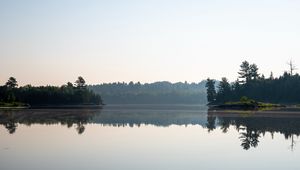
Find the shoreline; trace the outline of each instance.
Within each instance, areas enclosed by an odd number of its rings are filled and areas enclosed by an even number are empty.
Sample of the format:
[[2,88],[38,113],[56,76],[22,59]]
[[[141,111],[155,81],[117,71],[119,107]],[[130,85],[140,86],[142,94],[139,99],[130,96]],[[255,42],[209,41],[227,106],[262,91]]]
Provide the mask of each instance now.
[[283,109],[264,110],[220,110],[222,109],[216,110],[208,110],[208,115],[212,116],[231,117],[271,117],[275,118],[286,117],[300,117],[300,108],[294,109],[296,108],[291,109],[287,108],[281,108]]
[[24,109],[101,109],[105,106],[103,105],[85,105],[79,104],[81,105],[44,105],[28,106],[0,106],[0,110],[7,110]]
[[42,105],[32,106],[28,109],[102,109],[104,105],[85,105],[79,104],[81,105]]
[[[230,102],[232,103],[227,103],[215,105],[209,105],[207,106],[211,109],[222,110],[261,110],[268,109],[266,110],[272,109],[285,108],[290,107],[288,108],[292,108],[292,105],[288,106],[289,105],[277,104],[270,103],[254,102]],[[298,106],[294,106],[295,108]]]

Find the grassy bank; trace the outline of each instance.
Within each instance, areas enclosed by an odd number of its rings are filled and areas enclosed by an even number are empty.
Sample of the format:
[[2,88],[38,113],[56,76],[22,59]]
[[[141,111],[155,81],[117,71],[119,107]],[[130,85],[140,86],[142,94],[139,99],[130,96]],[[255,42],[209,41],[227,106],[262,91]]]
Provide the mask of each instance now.
[[0,108],[21,108],[19,107],[25,108],[29,108],[30,106],[30,105],[25,103],[19,102],[9,102],[11,103],[4,102],[0,102]]
[[248,109],[256,109],[273,108],[286,107],[285,105],[279,104],[268,103],[260,102],[250,99],[249,99],[246,97],[242,97],[240,101],[232,102],[226,102],[222,104],[212,106],[214,107],[212,108],[229,109],[239,109],[243,110]]

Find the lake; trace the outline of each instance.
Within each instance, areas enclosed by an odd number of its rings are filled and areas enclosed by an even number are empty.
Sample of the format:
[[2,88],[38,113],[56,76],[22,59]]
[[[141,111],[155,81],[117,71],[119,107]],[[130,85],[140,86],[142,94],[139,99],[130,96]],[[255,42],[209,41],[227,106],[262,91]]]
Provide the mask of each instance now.
[[292,110],[286,111],[264,111],[255,113],[248,111],[239,112],[211,111],[206,106],[188,105],[112,105],[105,107],[101,110],[26,110],[0,111],[0,170],[7,170],[60,170],[90,169],[117,170],[121,169],[132,170],[165,170],[234,169],[238,170],[269,169],[300,169],[300,145],[298,137],[300,133],[300,112]]

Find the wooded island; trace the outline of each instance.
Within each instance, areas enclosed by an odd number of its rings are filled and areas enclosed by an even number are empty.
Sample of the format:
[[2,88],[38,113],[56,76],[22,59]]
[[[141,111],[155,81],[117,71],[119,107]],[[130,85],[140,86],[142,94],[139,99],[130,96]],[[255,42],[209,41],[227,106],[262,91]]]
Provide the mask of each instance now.
[[4,86],[0,86],[0,107],[4,108],[15,107],[22,107],[26,108],[31,107],[64,107],[87,106],[91,106],[102,105],[102,100],[100,95],[93,92],[86,87],[85,81],[80,75],[74,84],[69,81],[67,84],[60,87],[54,86],[40,86],[36,87],[29,85],[18,87],[17,81],[14,77],[10,77]]
[[289,63],[290,71],[285,71],[282,75],[277,78],[274,77],[272,71],[267,79],[263,74],[258,74],[258,68],[256,64],[251,64],[245,60],[240,66],[239,75],[238,79],[233,83],[228,82],[227,78],[223,77],[221,81],[216,86],[216,81],[208,78],[206,84],[208,105],[212,105],[226,108],[227,107],[255,107],[281,107],[285,104],[294,105],[300,103],[300,77],[298,73],[294,74],[295,67],[292,62]]

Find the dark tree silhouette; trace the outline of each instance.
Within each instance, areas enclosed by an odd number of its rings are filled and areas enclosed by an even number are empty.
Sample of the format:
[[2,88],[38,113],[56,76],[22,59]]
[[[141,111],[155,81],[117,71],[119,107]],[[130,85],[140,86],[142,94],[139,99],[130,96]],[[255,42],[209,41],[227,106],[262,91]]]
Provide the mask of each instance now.
[[222,80],[222,82],[221,80],[218,87],[218,91],[217,95],[216,100],[220,102],[220,101],[223,102],[227,101],[231,94],[230,95],[231,91],[231,87],[227,79],[228,78],[223,77]]
[[269,79],[272,80],[274,80],[274,76],[272,71],[270,74],[270,75]]
[[68,82],[67,85],[67,87],[72,88],[74,87],[72,83],[70,82]]
[[250,65],[248,61],[244,61],[240,66],[240,71],[237,73],[240,75],[239,78],[243,79],[239,82],[244,83],[246,83],[253,79],[256,80],[259,76],[258,72],[258,68],[256,64],[252,64]]
[[18,86],[16,78],[12,77],[10,77],[6,83],[6,86],[10,88],[14,88]]
[[86,86],[86,84],[84,83],[86,83],[84,79],[82,78],[84,77],[79,76],[77,80],[76,79],[75,83],[78,88],[85,88]]
[[215,81],[208,78],[205,87],[206,85],[207,91],[207,100],[209,104],[213,103],[215,101],[216,97],[215,82]]
[[250,65],[248,61],[244,61],[240,66],[240,71],[237,73],[240,75],[239,78],[243,79],[239,82],[243,83],[248,82],[250,79]]
[[258,72],[258,68],[256,64],[252,64],[251,66],[250,64],[250,71],[249,75],[250,79],[252,79],[257,80],[257,79],[259,76]]
[[297,69],[295,65],[291,59],[287,64],[289,65],[290,75],[292,76],[295,70]]

